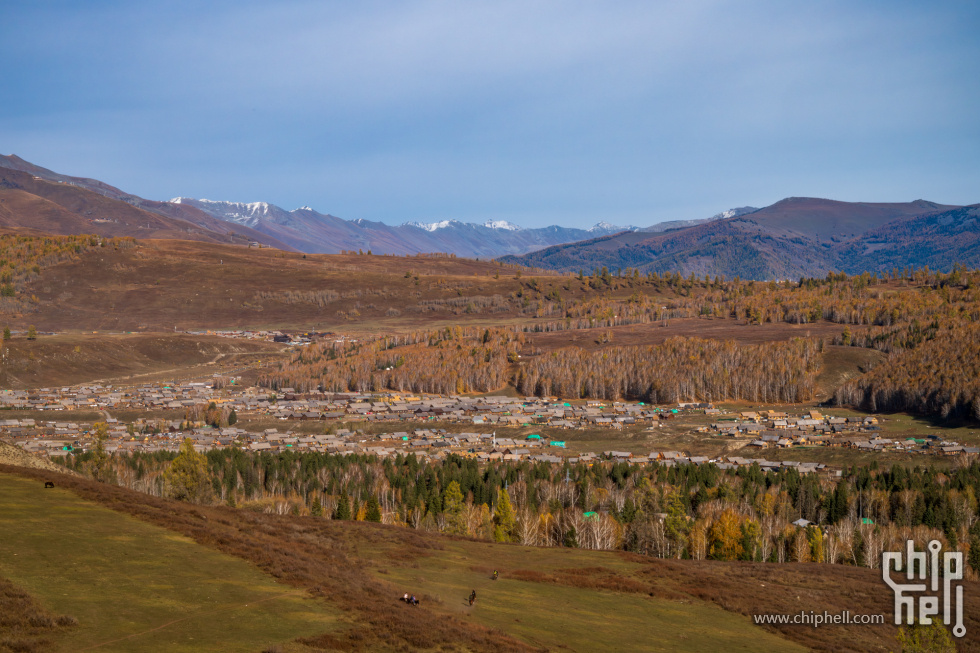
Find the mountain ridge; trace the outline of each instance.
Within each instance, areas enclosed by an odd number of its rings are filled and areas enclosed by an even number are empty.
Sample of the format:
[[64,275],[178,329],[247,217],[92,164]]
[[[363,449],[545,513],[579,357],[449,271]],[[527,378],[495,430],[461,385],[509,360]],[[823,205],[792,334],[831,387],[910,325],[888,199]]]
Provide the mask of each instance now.
[[172,204],[197,208],[217,218],[244,225],[276,238],[305,253],[339,253],[343,251],[368,250],[380,254],[410,255],[420,253],[442,252],[467,257],[494,257],[510,254],[522,254],[552,245],[578,241],[591,237],[634,230],[632,226],[622,227],[600,222],[586,230],[555,225],[539,228],[526,228],[506,221],[488,220],[481,224],[448,219],[431,223],[409,222],[394,226],[362,219],[347,220],[306,207],[289,211],[265,202],[247,203],[178,197],[170,200]]
[[[293,249],[287,245],[245,226],[235,227],[199,210],[146,199],[130,194],[99,180],[64,175],[33,164],[15,155],[0,155],[0,197],[5,203],[0,226],[13,230],[35,230],[37,220],[42,219],[46,233],[63,234],[94,233],[106,236],[124,236],[148,238],[173,238],[244,244],[254,241],[282,249]],[[16,189],[22,193],[10,193]]]
[[980,267],[980,221],[975,218],[976,205],[962,207],[921,200],[903,203],[842,202],[830,199],[790,197],[750,213],[708,221],[659,233],[634,232],[552,247],[518,257],[502,257],[500,261],[566,272],[599,268],[634,268],[642,272],[672,272],[719,275],[764,280],[820,276],[839,270],[854,274],[885,271],[894,267],[930,265],[934,269],[949,270],[955,262]]
[[354,251],[401,255],[440,253],[472,258],[495,258],[504,262],[561,271],[630,268],[645,272],[724,275],[763,280],[819,276],[838,269],[852,274],[908,266],[948,270],[956,263],[980,267],[980,226],[976,205],[956,206],[919,199],[908,202],[847,202],[820,198],[788,197],[762,208],[747,206],[732,208],[706,219],[665,221],[644,228],[620,227],[602,221],[587,230],[557,225],[529,229],[503,220],[488,220],[481,224],[449,220],[428,223],[408,222],[395,226],[363,219],[347,220],[303,206],[290,212],[267,202],[230,202],[180,197],[164,202],[144,199],[99,180],[65,175],[37,166],[15,155],[0,156],[0,228],[16,233],[93,234],[142,238],[165,238],[245,245],[256,242],[289,251],[332,254]]

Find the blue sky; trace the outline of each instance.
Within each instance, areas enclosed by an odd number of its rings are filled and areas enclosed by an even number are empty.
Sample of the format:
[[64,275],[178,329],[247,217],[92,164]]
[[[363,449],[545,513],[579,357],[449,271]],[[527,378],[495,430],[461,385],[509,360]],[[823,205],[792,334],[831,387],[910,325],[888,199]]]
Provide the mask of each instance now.
[[340,217],[388,222],[504,219],[526,226],[589,226],[599,221],[643,226],[666,220],[702,218],[737,205],[765,206],[787,196],[815,196],[851,201],[908,201],[920,198],[956,204],[980,202],[980,2],[566,2],[497,0],[493,2],[92,2],[7,2],[0,18],[0,55],[5,63],[0,90],[0,149],[62,173],[94,177],[153,200],[182,196],[235,201],[268,201],[290,209],[305,205]]

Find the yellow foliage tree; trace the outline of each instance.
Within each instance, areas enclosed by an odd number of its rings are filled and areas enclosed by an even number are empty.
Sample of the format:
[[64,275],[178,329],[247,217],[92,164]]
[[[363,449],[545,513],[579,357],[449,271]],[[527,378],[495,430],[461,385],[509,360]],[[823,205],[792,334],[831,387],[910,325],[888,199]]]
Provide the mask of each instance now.
[[196,503],[209,503],[212,496],[212,490],[208,478],[207,459],[203,454],[195,451],[191,438],[185,438],[181,446],[180,452],[163,474],[169,496],[174,499]]
[[710,557],[721,560],[734,560],[739,558],[744,550],[742,543],[741,521],[738,514],[733,509],[725,509],[710,529]]
[[514,532],[516,525],[516,517],[509,496],[507,489],[502,489],[499,494],[498,502],[494,514],[494,528],[493,533],[495,541],[502,542],[509,542],[514,541]]

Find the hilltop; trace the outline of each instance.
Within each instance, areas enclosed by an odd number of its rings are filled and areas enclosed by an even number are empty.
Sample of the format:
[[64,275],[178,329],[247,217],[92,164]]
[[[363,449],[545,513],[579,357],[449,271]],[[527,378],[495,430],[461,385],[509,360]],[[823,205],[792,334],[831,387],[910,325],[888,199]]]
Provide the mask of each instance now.
[[719,275],[759,280],[794,279],[804,276],[824,276],[827,272],[841,270],[854,274],[889,271],[894,268],[926,266],[948,272],[955,262],[970,266],[980,265],[980,250],[978,246],[980,206],[956,207],[919,200],[908,203],[850,203],[810,198],[789,198],[757,211],[658,233],[635,232],[613,235],[550,248],[518,257],[501,257],[506,262],[565,271],[590,270],[604,266],[610,269],[634,268],[644,272],[672,272]]
[[[69,330],[106,331],[166,331],[209,328],[277,328],[329,330],[376,329],[383,323],[400,328],[414,328],[466,311],[468,303],[496,303],[523,287],[514,270],[492,262],[439,256],[308,255],[266,248],[259,249],[184,240],[145,240],[85,248],[68,259],[46,264],[33,279],[18,284],[17,297],[21,299],[20,313],[7,313],[3,319],[15,329],[25,329],[31,323],[44,332]],[[518,317],[520,308],[512,305],[507,311],[492,313],[495,320]],[[540,278],[561,279],[550,272]]]
[[30,164],[16,157],[0,157],[0,229],[23,233],[41,233],[62,235],[91,234],[113,237],[166,238],[244,245],[254,241],[285,249],[292,249],[278,240],[245,227],[227,223],[196,209],[146,200],[126,193],[97,180],[65,176]]

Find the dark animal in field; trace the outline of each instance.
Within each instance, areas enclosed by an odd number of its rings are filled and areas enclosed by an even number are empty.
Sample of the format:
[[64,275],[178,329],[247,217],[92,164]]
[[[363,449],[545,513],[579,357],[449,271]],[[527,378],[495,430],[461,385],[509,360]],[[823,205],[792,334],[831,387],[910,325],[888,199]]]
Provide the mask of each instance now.
[[50,481],[46,481],[44,485],[45,488],[54,488],[55,486],[54,482]]

